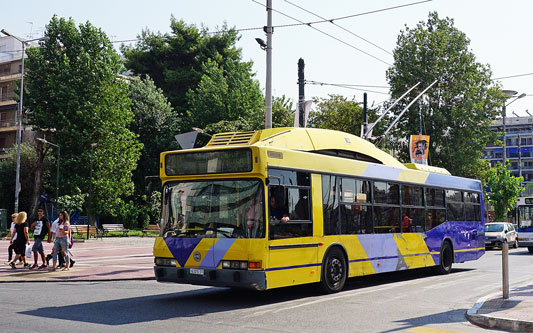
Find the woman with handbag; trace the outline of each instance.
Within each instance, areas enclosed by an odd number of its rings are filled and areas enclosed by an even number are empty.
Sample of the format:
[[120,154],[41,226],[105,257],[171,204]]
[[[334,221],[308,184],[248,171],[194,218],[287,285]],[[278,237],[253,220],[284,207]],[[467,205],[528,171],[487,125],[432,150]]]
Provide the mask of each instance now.
[[70,260],[68,249],[70,231],[69,214],[65,211],[59,212],[58,228],[54,244],[53,255],[53,266],[50,271],[55,271],[57,267],[58,255],[60,252],[65,258],[65,268],[61,269],[68,272],[69,268]]
[[16,216],[16,220],[15,231],[11,238],[10,242],[13,246],[16,255],[14,259],[10,263],[11,269],[16,269],[15,263],[20,257],[24,263],[24,267],[29,267],[29,265],[26,261],[26,256],[25,254],[26,250],[26,246],[29,246],[30,242],[29,237],[29,233],[28,231],[29,227],[26,221],[27,217],[26,212],[22,211]]

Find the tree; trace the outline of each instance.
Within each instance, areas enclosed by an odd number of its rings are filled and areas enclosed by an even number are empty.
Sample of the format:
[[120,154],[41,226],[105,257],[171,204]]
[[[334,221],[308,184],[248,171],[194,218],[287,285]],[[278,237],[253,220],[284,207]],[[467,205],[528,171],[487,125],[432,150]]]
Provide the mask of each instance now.
[[[121,201],[121,197],[132,193],[133,187],[131,179],[132,171],[136,165],[142,145],[138,143],[134,135],[128,128],[133,119],[125,80],[119,76],[121,62],[118,55],[106,35],[88,22],[77,27],[72,19],[68,20],[54,16],[46,28],[45,35],[50,38],[39,48],[32,48],[28,50],[25,105],[28,109],[28,119],[34,129],[46,134],[48,140],[61,146],[61,170],[60,195],[74,193],[79,189],[84,193],[90,193],[88,201],[96,213],[112,212]],[[92,149],[92,143],[97,145]]]
[[[224,25],[219,33],[209,34],[205,28],[198,29],[195,25],[187,25],[183,20],[176,20],[172,15],[170,25],[171,33],[154,33],[144,29],[138,37],[139,41],[134,47],[122,46],[121,50],[125,57],[125,66],[135,74],[144,76],[149,75],[154,81],[157,86],[161,88],[180,117],[185,115],[188,108],[188,102],[187,93],[191,90],[196,90],[204,74],[204,67],[209,59],[226,73],[233,69],[241,67],[251,68],[251,62],[241,62],[241,50],[234,46],[240,37],[234,29],[229,29]],[[190,131],[187,127],[184,131]]]
[[188,109],[186,118],[182,119],[182,128],[187,129],[193,127],[206,128],[206,126],[223,121],[227,122],[238,121],[245,127],[252,128],[258,122],[258,118],[264,106],[264,100],[257,81],[252,79],[250,63],[237,66],[233,64],[228,65],[226,70],[213,60],[208,59],[203,67],[203,74],[196,90],[190,90],[187,94]]
[[[314,98],[314,103],[316,106],[316,111],[310,113],[309,122],[311,127],[337,130],[359,136],[361,132],[361,127],[363,123],[363,109],[360,104],[353,99],[349,100],[347,97],[339,95],[329,95],[329,98]],[[368,118],[369,122],[375,121],[377,118],[376,110],[372,109],[368,111]],[[378,127],[373,131],[379,131]]]
[[[205,127],[206,132],[211,133],[216,133],[242,131],[252,131],[264,128],[265,116],[265,110],[263,107],[260,111],[256,110],[247,120],[241,117],[235,120],[223,120],[210,124]],[[273,97],[272,108],[272,127],[289,127],[293,126],[294,120],[294,114],[293,103],[283,95],[280,97]]]
[[496,220],[501,221],[505,220],[507,213],[515,207],[517,198],[524,189],[521,185],[524,177],[512,177],[510,171],[510,165],[509,161],[505,161],[505,163],[498,163],[495,168],[490,168],[488,175],[486,179],[486,183],[489,189],[488,195],[488,199],[494,210]]
[[[30,207],[32,203],[32,192],[34,184],[35,170],[37,163],[37,152],[35,146],[25,143],[21,143],[21,172],[20,176],[21,190],[19,194],[19,210],[31,212]],[[7,151],[7,158],[0,159],[0,184],[0,207],[4,207],[9,209],[10,213],[13,213],[15,191],[16,157],[16,146],[14,146]],[[48,172],[43,175],[44,180],[49,180],[50,176]],[[48,159],[44,161],[45,165],[52,163]]]
[[[497,134],[489,130],[491,121],[499,115],[504,97],[498,86],[491,81],[491,71],[489,66],[478,63],[469,46],[470,42],[464,33],[455,28],[451,18],[439,19],[437,12],[429,13],[428,22],[421,22],[414,28],[407,28],[398,35],[397,46],[394,52],[394,64],[387,72],[387,78],[391,87],[390,91],[393,98],[397,98],[418,82],[422,83],[394,109],[395,116],[417,95],[434,81],[438,81],[425,95],[421,100],[421,107],[423,119],[423,132],[430,136],[429,156],[431,164],[447,168],[452,174],[469,177],[480,177],[478,172],[483,149],[488,143],[495,142]],[[395,144],[400,148],[400,159],[409,160],[408,139],[410,134],[418,134],[419,118],[416,103],[403,116],[394,128],[393,135],[399,139]]]
[[173,110],[170,104],[160,88],[157,87],[151,78],[147,76],[144,80],[139,77],[132,77],[129,83],[128,95],[131,100],[131,108],[134,115],[134,120],[130,125],[130,129],[136,134],[138,139],[143,145],[140,158],[133,173],[133,179],[137,196],[138,195],[144,194],[146,189],[145,176],[159,176],[159,159],[161,151],[176,149],[180,149],[174,137],[177,131],[176,127],[177,123],[176,119],[173,115]]

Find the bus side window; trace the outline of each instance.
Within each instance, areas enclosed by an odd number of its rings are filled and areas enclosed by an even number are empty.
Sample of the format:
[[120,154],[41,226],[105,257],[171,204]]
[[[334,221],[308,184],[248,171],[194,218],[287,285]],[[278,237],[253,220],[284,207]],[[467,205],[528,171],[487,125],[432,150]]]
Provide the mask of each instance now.
[[[269,178],[275,179],[279,180],[270,184],[279,184],[279,186],[270,186],[270,193],[275,199],[277,207],[276,210],[270,208],[269,216],[273,216],[272,212],[275,212],[275,218],[270,220],[269,228],[270,239],[274,239],[300,237],[311,236],[313,231],[311,216],[311,182],[310,184],[311,175],[307,173],[287,170],[269,169]],[[288,221],[284,218],[281,217],[288,217]],[[278,203],[281,199],[282,203]]]

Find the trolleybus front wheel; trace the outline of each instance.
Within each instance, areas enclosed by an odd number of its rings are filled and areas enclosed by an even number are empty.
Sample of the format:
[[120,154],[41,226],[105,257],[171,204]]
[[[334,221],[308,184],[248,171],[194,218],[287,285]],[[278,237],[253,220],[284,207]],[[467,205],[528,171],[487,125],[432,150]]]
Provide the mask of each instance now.
[[437,273],[443,275],[450,273],[452,269],[453,257],[453,250],[449,241],[444,241],[441,247],[440,255],[439,260],[439,264],[434,268]]
[[337,247],[332,247],[327,253],[323,262],[322,268],[321,285],[324,292],[329,293],[334,293],[339,291],[343,289],[345,283],[347,278],[347,268],[346,259],[344,253]]

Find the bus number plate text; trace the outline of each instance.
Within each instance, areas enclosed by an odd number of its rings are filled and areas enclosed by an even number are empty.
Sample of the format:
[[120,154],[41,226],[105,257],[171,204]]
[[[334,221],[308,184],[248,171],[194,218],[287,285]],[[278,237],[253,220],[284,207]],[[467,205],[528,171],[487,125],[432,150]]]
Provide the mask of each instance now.
[[196,275],[204,275],[204,269],[201,269],[191,268],[189,272],[191,273],[189,274]]

